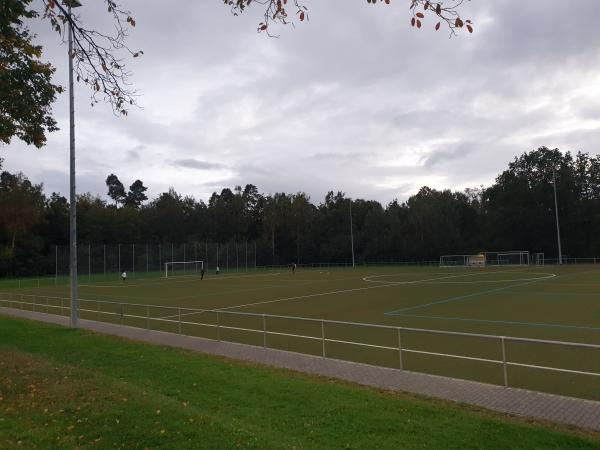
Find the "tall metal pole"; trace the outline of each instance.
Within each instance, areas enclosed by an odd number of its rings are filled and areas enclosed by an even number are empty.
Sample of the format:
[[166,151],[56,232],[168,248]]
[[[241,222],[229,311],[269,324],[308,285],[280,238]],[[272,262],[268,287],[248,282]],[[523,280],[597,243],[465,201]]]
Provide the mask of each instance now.
[[350,199],[350,208],[349,212],[350,216],[350,233],[351,241],[352,261],[352,267],[355,268],[355,261],[354,246],[353,231],[352,210],[352,199]]
[[[76,209],[75,156],[75,133],[74,110],[73,60],[73,45],[72,26],[70,22],[68,29],[69,72],[69,106],[70,128],[70,203],[69,207],[70,229],[70,287],[71,299],[70,322],[71,327],[78,328],[79,304],[78,306],[77,253]],[[69,2],[68,9],[69,19],[72,19],[71,10],[71,5]]]
[[557,234],[558,252],[558,264],[562,266],[562,253],[561,244],[560,231],[557,200],[556,179],[555,174],[555,170],[553,167],[553,180],[554,202],[555,208],[556,230]]

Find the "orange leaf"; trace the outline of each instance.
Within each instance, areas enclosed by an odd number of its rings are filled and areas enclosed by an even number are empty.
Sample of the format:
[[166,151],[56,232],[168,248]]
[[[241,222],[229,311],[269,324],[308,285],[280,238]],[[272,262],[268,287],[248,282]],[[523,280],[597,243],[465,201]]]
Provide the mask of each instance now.
[[441,24],[442,23],[438,22],[435,27],[436,32],[438,30],[439,30]]
[[416,16],[420,18],[424,18],[424,14],[420,12],[418,12],[417,11]]

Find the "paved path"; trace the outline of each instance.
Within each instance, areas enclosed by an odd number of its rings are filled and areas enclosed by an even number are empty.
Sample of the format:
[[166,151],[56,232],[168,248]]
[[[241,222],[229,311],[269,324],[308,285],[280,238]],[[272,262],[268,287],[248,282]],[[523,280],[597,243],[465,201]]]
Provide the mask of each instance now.
[[[384,389],[402,391],[474,405],[509,414],[562,423],[592,430],[600,431],[600,402],[573,398],[556,395],[438,376],[368,365],[240,344],[214,341],[200,338],[87,320],[80,320],[81,328],[97,332],[156,344],[165,345],[211,354],[345,380]],[[0,314],[63,325],[69,325],[67,317],[0,307]]]

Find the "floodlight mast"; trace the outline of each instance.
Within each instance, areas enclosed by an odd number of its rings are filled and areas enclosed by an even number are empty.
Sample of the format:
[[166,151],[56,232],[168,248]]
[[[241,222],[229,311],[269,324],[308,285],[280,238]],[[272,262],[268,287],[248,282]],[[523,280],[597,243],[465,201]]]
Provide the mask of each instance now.
[[554,202],[555,208],[556,230],[557,234],[558,252],[558,264],[562,266],[562,253],[561,244],[560,231],[558,211],[557,201],[556,178],[555,174],[555,170],[553,167],[553,182]]
[[70,203],[69,208],[70,230],[70,288],[71,294],[70,325],[74,328],[78,328],[79,311],[78,296],[77,263],[77,241],[76,218],[76,189],[75,176],[76,172],[75,167],[75,133],[74,110],[73,56],[73,32],[71,8],[80,7],[81,3],[77,0],[62,0],[67,7],[69,19],[68,36],[69,66],[69,109],[70,131]]
[[352,209],[352,199],[349,199],[350,201],[349,216],[350,214],[350,231],[351,243],[352,263],[352,267],[355,268],[355,262],[354,245],[353,230]]

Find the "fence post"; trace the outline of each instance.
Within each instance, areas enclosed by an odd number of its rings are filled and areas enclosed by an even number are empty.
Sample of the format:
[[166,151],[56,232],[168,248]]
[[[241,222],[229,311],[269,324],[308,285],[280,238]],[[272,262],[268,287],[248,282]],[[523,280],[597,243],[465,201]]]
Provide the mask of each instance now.
[[181,334],[182,329],[181,318],[181,308],[178,307],[178,334]]
[[398,328],[398,341],[399,361],[399,369],[402,370],[403,370],[403,366],[402,347],[401,332],[401,328]]
[[49,312],[49,300],[47,295],[46,297],[46,314],[50,313]]
[[123,324],[124,314],[124,309],[123,304],[120,304],[120,321],[121,325]]
[[262,315],[263,327],[263,348],[266,348],[266,341],[267,337],[266,332],[266,319],[265,314]]
[[500,340],[501,338],[502,352],[503,369],[504,385],[506,387],[508,387],[507,366],[506,358],[506,354],[505,337],[501,335]]
[[221,341],[220,328],[220,319],[219,312],[218,310],[216,311],[217,317],[217,340],[220,341]]
[[149,329],[150,329],[149,324],[149,307],[147,304],[146,309],[146,328]]
[[321,324],[322,340],[322,356],[324,357],[326,356],[325,341],[325,335],[324,320],[321,320]]

